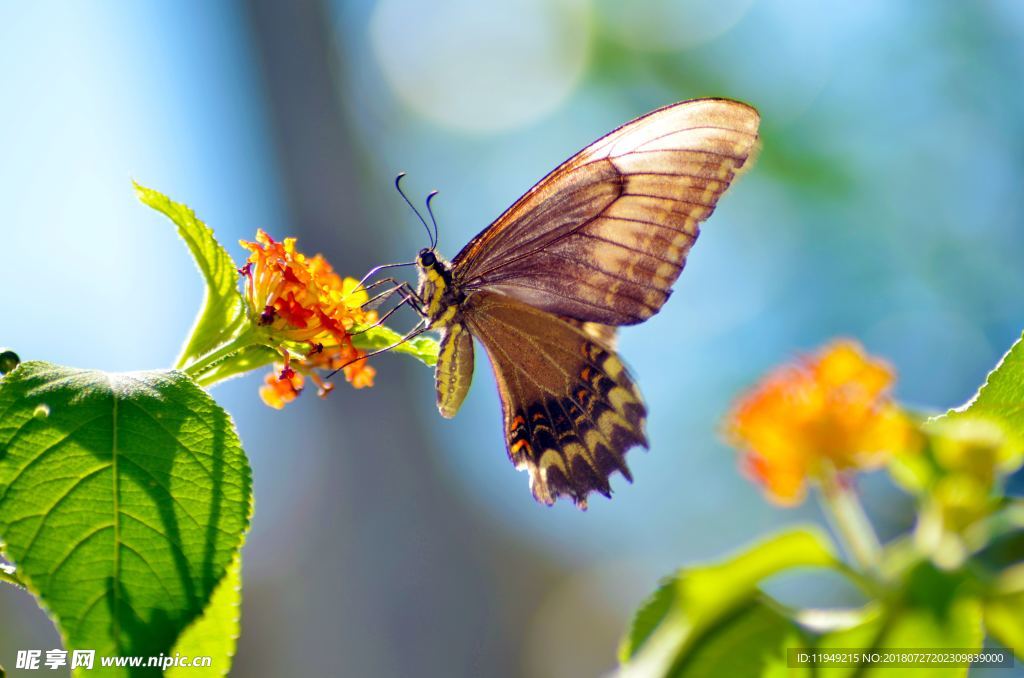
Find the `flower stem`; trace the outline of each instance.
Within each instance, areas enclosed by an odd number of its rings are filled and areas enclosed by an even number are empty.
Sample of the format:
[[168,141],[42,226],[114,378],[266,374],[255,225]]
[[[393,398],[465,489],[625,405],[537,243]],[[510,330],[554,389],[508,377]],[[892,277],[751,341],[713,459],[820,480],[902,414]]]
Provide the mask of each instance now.
[[834,469],[828,469],[821,478],[822,503],[832,527],[839,536],[849,554],[862,570],[874,570],[880,562],[882,547],[871,523],[854,489],[842,481]]
[[194,379],[198,379],[203,373],[209,370],[221,361],[252,346],[260,343],[256,332],[250,329],[236,336],[226,343],[180,369]]

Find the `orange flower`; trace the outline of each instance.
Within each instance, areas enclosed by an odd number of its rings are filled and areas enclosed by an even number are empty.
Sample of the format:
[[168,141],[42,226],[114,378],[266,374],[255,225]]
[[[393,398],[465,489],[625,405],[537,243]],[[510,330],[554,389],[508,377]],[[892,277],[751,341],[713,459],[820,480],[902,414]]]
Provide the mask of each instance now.
[[726,435],[730,443],[742,450],[741,468],[754,480],[762,485],[770,498],[780,504],[796,505],[805,497],[807,480],[819,479],[827,472],[874,468],[882,464],[889,454],[906,448],[912,435],[909,423],[889,394],[894,375],[888,365],[865,354],[861,346],[854,341],[836,341],[814,355],[777,369],[737,402],[726,420]]
[[264,403],[275,409],[281,409],[288,403],[297,398],[302,389],[304,379],[302,375],[293,371],[288,375],[281,375],[276,371],[265,375],[264,384],[259,391],[260,396]]
[[[377,312],[362,310],[367,297],[354,278],[341,278],[321,255],[307,257],[295,249],[295,238],[277,242],[262,230],[258,230],[255,242],[241,241],[241,245],[251,252],[240,273],[246,278],[245,294],[252,320],[266,331],[270,342],[278,345],[284,359],[283,365],[275,365],[275,373],[268,375],[260,393],[265,403],[279,409],[296,398],[301,389],[304,373],[316,382],[323,397],[333,386],[323,381],[314,370],[320,369],[332,371],[366,354],[352,345],[350,331],[356,327],[371,324],[377,320]],[[342,368],[347,380],[357,388],[372,386],[375,371],[363,359]],[[306,354],[294,358],[284,346],[285,342],[307,346]]]
[[[367,364],[365,359],[361,359],[367,353],[350,345],[311,351],[302,362],[303,368],[320,369],[331,372],[341,368],[348,382],[357,389],[373,386],[373,381],[376,373],[375,369]],[[334,387],[329,383],[321,380],[314,372],[309,373],[319,387],[321,397]]]

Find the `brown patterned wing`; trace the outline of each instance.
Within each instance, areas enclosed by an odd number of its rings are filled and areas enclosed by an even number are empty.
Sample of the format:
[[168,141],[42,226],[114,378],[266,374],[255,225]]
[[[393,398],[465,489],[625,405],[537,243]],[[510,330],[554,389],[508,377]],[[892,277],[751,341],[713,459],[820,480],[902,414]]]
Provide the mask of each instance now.
[[615,326],[605,325],[592,322],[581,321],[576,319],[562,316],[561,319],[578,328],[585,334],[599,343],[605,348],[616,352],[618,338],[617,333],[619,329]]
[[755,151],[760,116],[753,107],[726,99],[701,99],[670,105],[624,125],[575,155],[542,180],[462,250],[453,261],[455,278],[464,290],[485,289],[500,292],[555,314],[606,325],[623,325],[641,322],[657,312],[667,299],[698,233],[698,225],[711,214],[718,200]]
[[538,501],[550,505],[560,496],[568,496],[583,509],[592,490],[610,497],[609,476],[617,470],[631,480],[624,456],[632,446],[648,446],[644,431],[646,410],[638,389],[617,355],[577,328],[559,318],[504,295],[480,292],[469,296],[463,307],[463,323],[485,348],[492,365],[501,398],[508,453],[516,468],[528,470],[531,490]]

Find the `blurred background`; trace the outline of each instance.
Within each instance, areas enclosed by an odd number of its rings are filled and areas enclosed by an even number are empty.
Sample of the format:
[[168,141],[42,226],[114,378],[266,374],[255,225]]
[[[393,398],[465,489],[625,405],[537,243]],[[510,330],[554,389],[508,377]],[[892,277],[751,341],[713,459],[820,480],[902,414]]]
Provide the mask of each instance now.
[[[668,306],[649,323],[624,331],[620,345],[650,404],[651,451],[630,454],[635,484],[616,478],[614,501],[596,497],[588,511],[537,505],[503,451],[496,393],[486,360],[478,360],[475,386],[458,417],[445,422],[436,415],[431,371],[405,357],[382,356],[373,390],[338,389],[326,402],[307,396],[280,413],[258,401],[259,374],[216,387],[213,394],[234,416],[255,471],[256,514],[244,553],[243,630],[233,676],[595,676],[609,669],[630,612],[662,577],[683,564],[720,556],[783,524],[821,519],[814,508],[774,509],[736,471],[735,456],[718,439],[719,420],[737,393],[770,367],[839,335],[856,337],[898,369],[900,399],[938,411],[964,402],[1024,327],[1024,4],[1013,0],[924,4],[905,0],[823,3],[806,0],[604,0],[251,2],[3,3],[0,7],[0,340],[27,358],[111,371],[169,366],[201,300],[200,279],[169,223],[134,200],[131,178],[191,205],[241,260],[238,242],[262,227],[278,238],[295,234],[304,252],[323,252],[339,271],[358,276],[374,264],[409,259],[426,237],[390,185],[396,172],[409,171],[406,187],[416,199],[439,188],[440,248],[448,257],[556,164],[613,127],[663,104],[700,96],[727,96],[762,110],[764,153],[707,224]],[[4,586],[0,591],[0,661],[10,668],[17,648],[54,648],[60,639],[29,596]],[[878,476],[864,487],[884,535],[907,528],[909,503]],[[833,580],[778,581],[780,595],[819,605],[850,602],[852,593]]]

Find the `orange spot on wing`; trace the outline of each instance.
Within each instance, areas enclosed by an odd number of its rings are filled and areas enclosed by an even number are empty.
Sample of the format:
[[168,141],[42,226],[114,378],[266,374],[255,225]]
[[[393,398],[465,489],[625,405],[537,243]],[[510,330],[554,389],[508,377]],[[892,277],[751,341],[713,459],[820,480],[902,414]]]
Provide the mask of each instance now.
[[525,448],[528,455],[532,450],[532,449],[528,441],[524,439],[525,440],[520,440],[511,445],[510,449],[513,454],[518,454],[521,449]]

